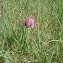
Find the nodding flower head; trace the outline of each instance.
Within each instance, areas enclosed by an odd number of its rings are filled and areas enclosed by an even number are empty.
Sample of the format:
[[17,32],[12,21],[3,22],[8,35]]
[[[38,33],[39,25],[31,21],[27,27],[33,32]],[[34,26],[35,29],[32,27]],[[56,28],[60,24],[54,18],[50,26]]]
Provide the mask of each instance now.
[[32,17],[28,17],[25,19],[25,23],[24,23],[26,27],[30,27],[34,28],[34,18]]

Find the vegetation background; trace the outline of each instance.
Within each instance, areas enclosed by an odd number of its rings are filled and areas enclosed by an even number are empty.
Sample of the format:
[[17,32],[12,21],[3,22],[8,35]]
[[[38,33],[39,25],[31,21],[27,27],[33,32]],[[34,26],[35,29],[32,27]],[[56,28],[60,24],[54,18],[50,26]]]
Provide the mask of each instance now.
[[[0,0],[0,63],[63,63],[63,0]],[[25,18],[28,16],[33,16],[35,20],[35,25],[34,29],[30,28],[26,28],[24,25]]]

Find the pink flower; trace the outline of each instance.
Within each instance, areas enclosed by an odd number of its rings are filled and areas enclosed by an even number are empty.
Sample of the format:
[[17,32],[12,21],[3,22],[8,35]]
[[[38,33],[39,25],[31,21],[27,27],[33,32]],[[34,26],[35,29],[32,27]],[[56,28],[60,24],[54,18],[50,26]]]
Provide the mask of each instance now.
[[30,27],[34,28],[34,21],[33,17],[28,17],[25,19],[25,23],[24,23],[26,27]]

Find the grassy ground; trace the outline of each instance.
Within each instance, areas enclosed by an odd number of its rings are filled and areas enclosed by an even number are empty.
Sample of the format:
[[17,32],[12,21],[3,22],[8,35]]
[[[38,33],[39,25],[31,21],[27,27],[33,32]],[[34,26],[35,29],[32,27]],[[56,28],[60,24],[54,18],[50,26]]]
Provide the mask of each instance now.
[[[63,0],[0,0],[0,63],[63,63]],[[34,29],[30,28],[26,28],[24,25],[24,21],[27,16],[33,16],[35,20],[35,25]]]

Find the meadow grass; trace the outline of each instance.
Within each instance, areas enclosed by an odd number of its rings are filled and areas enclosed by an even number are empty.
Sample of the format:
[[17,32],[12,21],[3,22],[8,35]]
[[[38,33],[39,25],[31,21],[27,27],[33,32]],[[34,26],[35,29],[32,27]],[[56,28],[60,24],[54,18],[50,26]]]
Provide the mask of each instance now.
[[[0,0],[0,63],[63,63],[63,0]],[[34,29],[30,28],[26,28],[24,25],[25,18],[28,16],[33,16],[35,21],[35,24]]]

